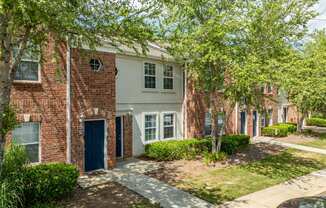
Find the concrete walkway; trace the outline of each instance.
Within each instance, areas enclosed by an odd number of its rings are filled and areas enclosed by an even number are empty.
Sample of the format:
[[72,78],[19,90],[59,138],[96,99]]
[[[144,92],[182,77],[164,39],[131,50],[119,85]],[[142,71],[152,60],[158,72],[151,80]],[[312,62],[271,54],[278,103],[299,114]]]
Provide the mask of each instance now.
[[312,152],[321,154],[325,154],[326,156],[326,149],[322,149],[301,145],[289,143],[284,142],[276,141],[276,139],[271,137],[255,137],[253,140],[254,143],[258,143],[260,142],[267,143],[275,145],[277,145],[285,147],[292,148],[304,151]]
[[320,195],[321,193],[326,191],[326,169],[324,170],[318,171],[305,176],[300,177],[278,185],[256,192],[239,198],[233,201],[221,205],[217,208],[275,208],[283,202],[290,199],[295,198],[310,196]]
[[112,170],[105,171],[95,176],[84,176],[80,177],[79,181],[79,185],[84,188],[89,188],[87,187],[103,184],[112,181],[116,182],[141,195],[150,200],[151,202],[158,203],[165,208],[210,208],[215,206],[186,192],[180,190],[156,179],[147,176],[143,174],[144,170],[152,169],[156,166],[146,161],[139,161],[135,160],[135,161],[123,163],[119,164],[117,168]]

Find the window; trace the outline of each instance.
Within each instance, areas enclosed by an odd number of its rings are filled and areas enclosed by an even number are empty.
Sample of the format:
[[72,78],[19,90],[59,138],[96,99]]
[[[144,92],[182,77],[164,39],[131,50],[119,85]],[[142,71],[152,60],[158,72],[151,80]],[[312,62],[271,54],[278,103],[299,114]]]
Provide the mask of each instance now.
[[272,88],[271,84],[267,84],[266,89],[267,93],[272,93]]
[[205,115],[204,134],[207,135],[211,135],[212,127],[211,118],[211,114],[210,112],[206,112]]
[[158,127],[157,118],[158,118],[156,114],[148,114],[144,116],[145,128],[145,141],[152,141],[157,139],[158,131],[157,133]]
[[96,59],[91,59],[89,64],[90,64],[91,69],[96,72],[100,71],[101,70],[103,65],[101,61],[102,60]]
[[287,122],[288,112],[288,107],[283,107],[283,111],[282,115],[283,123],[286,123]]
[[174,131],[175,133],[174,126],[175,122],[174,115],[173,113],[167,113],[163,115],[163,138],[166,139],[170,138],[174,138]]
[[40,124],[36,122],[26,122],[28,123],[23,123],[18,126],[18,127],[14,129],[13,134],[13,139],[15,143],[25,146],[27,153],[30,162],[39,162],[39,132]]
[[268,111],[268,124],[269,126],[273,124],[273,111],[274,110],[270,109]]
[[218,130],[221,130],[222,126],[223,126],[225,113],[223,112],[218,112],[217,123]]
[[[17,68],[15,75],[15,81],[24,81],[39,82],[40,80],[40,75],[39,58],[39,54],[34,50],[31,48],[32,49],[27,49],[25,53],[24,53],[22,57],[21,62]],[[17,49],[14,49],[14,55],[15,57],[17,53]]]
[[145,88],[154,89],[156,88],[156,65],[152,63],[146,63],[144,64],[145,82],[145,86],[144,86]]
[[173,89],[173,67],[169,65],[165,65],[164,67],[164,71],[163,86],[164,89]]

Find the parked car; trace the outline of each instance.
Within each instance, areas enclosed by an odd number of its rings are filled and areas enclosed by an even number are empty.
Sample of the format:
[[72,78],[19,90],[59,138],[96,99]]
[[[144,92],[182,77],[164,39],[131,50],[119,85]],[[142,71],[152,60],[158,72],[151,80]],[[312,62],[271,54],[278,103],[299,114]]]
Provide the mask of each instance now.
[[280,204],[277,208],[326,208],[326,196],[315,196],[313,197],[306,197],[291,199]]

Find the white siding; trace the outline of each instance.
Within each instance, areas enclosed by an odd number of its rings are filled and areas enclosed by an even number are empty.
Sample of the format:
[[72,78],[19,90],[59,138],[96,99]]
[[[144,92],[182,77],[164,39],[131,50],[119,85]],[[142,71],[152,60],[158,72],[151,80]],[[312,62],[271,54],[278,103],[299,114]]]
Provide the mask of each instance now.
[[[159,138],[163,138],[162,125],[162,121],[161,117],[164,112],[175,112],[175,138],[183,138],[183,122],[182,114],[183,92],[183,71],[175,64],[169,63],[165,63],[173,66],[174,76],[174,90],[163,90],[163,62],[158,60],[134,57],[133,56],[117,55],[116,63],[118,71],[116,86],[117,113],[120,114],[129,113],[133,115],[133,155],[135,156],[144,153],[144,123],[144,113],[151,113],[153,112],[158,113],[159,119],[159,124],[158,128]],[[156,89],[144,89],[144,62],[155,63],[156,65]]]

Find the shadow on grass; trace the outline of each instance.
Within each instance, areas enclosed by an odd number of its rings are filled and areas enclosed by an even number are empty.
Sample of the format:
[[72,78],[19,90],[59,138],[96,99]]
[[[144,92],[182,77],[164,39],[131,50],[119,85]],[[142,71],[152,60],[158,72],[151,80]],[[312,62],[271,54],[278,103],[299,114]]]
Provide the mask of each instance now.
[[313,171],[321,169],[325,167],[325,164],[315,159],[308,158],[304,158],[296,156],[287,151],[285,151],[277,155],[267,157],[261,160],[244,165],[240,166],[240,168],[247,170],[256,174],[260,174],[273,179],[276,179],[281,181],[288,180],[301,176],[311,173]]

